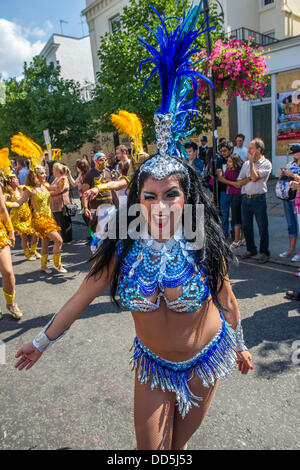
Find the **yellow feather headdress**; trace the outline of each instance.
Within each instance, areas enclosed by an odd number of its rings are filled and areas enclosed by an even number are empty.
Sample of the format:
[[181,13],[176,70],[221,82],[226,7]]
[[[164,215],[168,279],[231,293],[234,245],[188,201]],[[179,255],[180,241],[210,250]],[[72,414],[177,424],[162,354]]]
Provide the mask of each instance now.
[[136,161],[139,153],[143,151],[143,144],[142,140],[143,134],[142,124],[138,116],[134,113],[130,113],[124,110],[120,110],[118,114],[111,114],[111,120],[113,124],[116,128],[118,132],[128,135],[132,142],[133,148],[133,156]]
[[1,172],[4,176],[4,178],[8,178],[13,175],[12,171],[11,170],[11,166],[12,166],[11,162],[9,158],[9,149],[7,148],[4,148],[0,149],[0,170]]
[[11,138],[11,150],[15,153],[22,157],[29,158],[31,170],[35,170],[40,163],[40,161],[43,156],[43,152],[40,146],[31,139],[20,132]]

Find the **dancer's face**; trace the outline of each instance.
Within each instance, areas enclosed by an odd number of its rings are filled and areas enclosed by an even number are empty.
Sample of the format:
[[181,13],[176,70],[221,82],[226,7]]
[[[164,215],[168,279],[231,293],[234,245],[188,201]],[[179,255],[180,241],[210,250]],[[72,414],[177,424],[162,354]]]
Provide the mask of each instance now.
[[143,186],[140,197],[140,201],[142,213],[148,224],[148,231],[152,238],[161,241],[166,241],[173,235],[177,228],[182,216],[185,201],[184,192],[174,174],[161,180],[157,180],[151,176],[146,179]]
[[44,183],[45,182],[47,177],[46,172],[44,169],[38,169],[37,172],[37,177],[40,183]]
[[13,189],[14,189],[19,186],[19,182],[18,178],[14,176],[15,177],[12,177],[11,181],[11,185]]

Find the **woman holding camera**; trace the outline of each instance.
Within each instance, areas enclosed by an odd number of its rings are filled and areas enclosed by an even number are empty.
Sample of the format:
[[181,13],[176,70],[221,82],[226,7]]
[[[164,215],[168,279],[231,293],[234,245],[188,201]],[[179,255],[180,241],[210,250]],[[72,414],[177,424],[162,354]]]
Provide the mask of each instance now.
[[[291,261],[295,262],[300,261],[300,250],[296,254],[296,243],[299,230],[298,226],[297,215],[295,211],[295,200],[283,200],[285,215],[287,222],[288,226],[289,244],[289,249],[278,255],[283,258],[287,258],[292,257]],[[279,174],[279,179],[285,178],[283,176],[288,176],[292,178],[297,182],[297,181],[300,176],[300,144],[296,144],[291,147],[291,153],[294,157],[293,161],[287,164],[286,168],[281,168]],[[289,186],[293,187],[292,185]]]

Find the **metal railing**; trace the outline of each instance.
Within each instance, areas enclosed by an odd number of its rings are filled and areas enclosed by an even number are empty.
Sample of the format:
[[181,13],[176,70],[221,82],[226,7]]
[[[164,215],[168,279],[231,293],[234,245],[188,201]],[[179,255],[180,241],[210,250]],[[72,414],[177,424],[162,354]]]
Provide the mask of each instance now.
[[271,36],[265,35],[256,31],[250,29],[248,28],[242,27],[237,29],[236,29],[225,35],[227,39],[231,39],[235,38],[243,42],[247,42],[249,41],[255,46],[267,46],[271,44],[279,42],[279,40]]

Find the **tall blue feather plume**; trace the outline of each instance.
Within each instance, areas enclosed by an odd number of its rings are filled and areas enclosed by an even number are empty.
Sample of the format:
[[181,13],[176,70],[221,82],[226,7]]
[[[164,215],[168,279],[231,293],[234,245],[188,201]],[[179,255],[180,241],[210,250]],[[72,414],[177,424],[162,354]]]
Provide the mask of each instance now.
[[[170,154],[175,154],[179,156],[187,156],[186,152],[179,139],[185,138],[193,132],[187,130],[194,113],[197,113],[196,106],[198,85],[197,78],[204,80],[213,88],[213,83],[206,77],[202,74],[192,69],[191,56],[200,51],[199,49],[191,47],[195,40],[202,34],[209,30],[214,30],[216,27],[204,28],[206,25],[206,20],[199,29],[195,29],[198,22],[202,7],[202,0],[199,5],[190,8],[186,15],[180,20],[176,29],[169,32],[166,24],[171,18],[162,18],[154,6],[149,5],[159,18],[161,25],[157,26],[156,33],[147,25],[145,25],[155,38],[158,44],[157,48],[149,44],[146,40],[139,36],[139,44],[149,52],[150,56],[143,60],[139,66],[139,74],[141,71],[141,67],[146,63],[152,62],[154,66],[143,88],[142,93],[155,73],[158,73],[160,81],[162,94],[161,106],[156,112],[157,115],[165,115],[169,113],[174,117],[172,132],[172,138],[169,144],[169,150]],[[192,90],[192,98],[188,100],[188,95]]]

